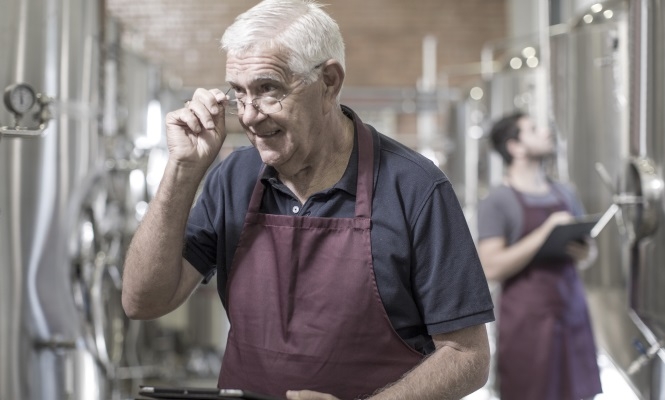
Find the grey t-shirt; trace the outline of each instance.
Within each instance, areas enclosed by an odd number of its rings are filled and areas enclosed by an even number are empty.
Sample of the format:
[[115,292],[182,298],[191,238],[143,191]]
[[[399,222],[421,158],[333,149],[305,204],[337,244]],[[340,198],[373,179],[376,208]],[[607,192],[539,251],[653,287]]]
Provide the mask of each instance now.
[[[518,242],[522,235],[524,217],[521,205],[513,189],[506,185],[500,185],[492,189],[487,196],[479,202],[478,215],[478,241],[493,237],[505,237],[508,245]],[[562,195],[573,215],[578,216],[583,215],[585,211],[574,190],[571,186],[560,183],[552,183]],[[551,190],[546,194],[536,194],[522,193],[525,200],[529,205],[546,206],[557,203],[560,198]]]

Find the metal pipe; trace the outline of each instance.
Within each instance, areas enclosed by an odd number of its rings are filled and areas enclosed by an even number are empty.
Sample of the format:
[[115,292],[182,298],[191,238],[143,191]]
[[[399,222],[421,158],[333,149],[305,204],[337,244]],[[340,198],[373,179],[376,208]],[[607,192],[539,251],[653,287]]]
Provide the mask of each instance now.
[[[418,86],[419,97],[429,99],[434,97],[436,93],[437,63],[437,39],[432,34],[424,37],[422,45],[422,76]],[[418,107],[417,122],[418,150],[437,164],[438,166],[440,162],[436,159],[435,152],[433,148],[435,136],[438,130],[437,122],[438,114],[438,109],[429,104],[424,107]]]

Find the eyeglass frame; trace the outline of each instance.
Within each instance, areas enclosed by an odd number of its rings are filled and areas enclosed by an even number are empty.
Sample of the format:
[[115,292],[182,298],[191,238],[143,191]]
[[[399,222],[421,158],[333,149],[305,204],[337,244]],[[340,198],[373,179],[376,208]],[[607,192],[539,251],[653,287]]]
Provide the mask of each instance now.
[[[268,115],[276,113],[282,110],[283,108],[281,101],[294,91],[290,91],[283,95],[278,99],[272,96],[257,96],[253,98],[249,104],[258,112],[265,115]],[[271,98],[276,100],[279,105],[279,109],[275,111],[269,112],[265,112],[257,102],[267,98]],[[243,116],[247,107],[247,103],[241,100],[234,98],[233,100],[229,100],[229,102],[235,102],[238,112],[233,112],[229,110],[230,115]],[[232,87],[225,92],[225,96],[229,97],[228,93],[235,89]],[[240,113],[240,103],[242,106],[243,111]]]
[[[274,97],[270,96],[257,96],[253,98],[249,104],[258,112],[264,115],[269,115],[274,114],[283,110],[282,101],[289,95],[294,92],[291,90],[283,95],[278,99]],[[276,100],[279,105],[279,109],[278,110],[266,113],[256,102],[267,98],[272,98]],[[247,107],[247,103],[236,98],[233,100],[228,101],[233,101],[237,103],[236,108],[239,112],[240,108],[237,104],[242,104],[243,110],[241,114],[240,112],[234,113],[229,110],[230,115],[243,116]],[[310,72],[315,70],[321,67],[326,62],[322,62],[313,67]],[[231,86],[225,93],[226,96],[229,97],[228,93],[235,89]]]

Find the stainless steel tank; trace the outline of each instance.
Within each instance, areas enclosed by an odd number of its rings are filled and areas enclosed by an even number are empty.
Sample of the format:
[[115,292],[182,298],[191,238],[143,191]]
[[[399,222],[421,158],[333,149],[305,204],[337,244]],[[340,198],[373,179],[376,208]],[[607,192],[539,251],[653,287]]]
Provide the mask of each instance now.
[[661,388],[665,302],[659,292],[665,281],[661,266],[665,261],[664,242],[662,185],[664,148],[663,133],[663,84],[665,35],[662,27],[665,17],[662,0],[603,1],[584,9],[571,22],[568,74],[554,83],[555,95],[569,105],[562,120],[567,143],[568,173],[590,213],[605,213],[616,217],[597,236],[599,256],[595,266],[583,272],[598,345],[606,351],[642,399],[661,399],[665,394]]
[[[536,34],[490,42],[484,46],[482,55],[483,59],[487,109],[483,139],[487,148],[491,149],[488,134],[492,124],[502,117],[519,110],[532,116],[539,126],[550,126],[553,121],[553,100],[550,95],[551,91],[549,59],[550,49],[553,54],[560,51],[564,43],[562,39],[566,29],[556,26],[545,33],[545,39]],[[490,152],[487,163],[487,188],[501,183],[503,176],[503,163],[498,153]],[[548,173],[558,178],[562,178],[561,164],[562,160],[560,156],[547,164]],[[543,40],[547,40],[547,49],[542,45]]]
[[[51,112],[53,117],[42,136],[26,138],[3,135],[0,139],[0,301],[0,399],[106,399],[106,380],[96,354],[96,347],[88,334],[85,316],[90,304],[84,296],[77,298],[76,282],[83,277],[71,262],[78,256],[71,251],[88,249],[90,235],[78,247],[70,241],[81,220],[83,202],[88,196],[86,190],[99,174],[103,160],[98,134],[99,116],[100,46],[102,9],[101,2],[80,0],[18,0],[3,3],[3,11],[0,15],[0,48],[3,58],[0,68],[0,87],[20,82],[30,84],[36,91],[52,98]],[[0,107],[0,125],[13,127],[13,117],[4,107]],[[29,127],[37,122],[28,115],[20,123]]]
[[637,349],[642,355],[629,366],[629,372],[644,370],[644,374],[650,374],[649,392],[652,398],[665,398],[665,387],[662,381],[665,374],[665,298],[662,294],[665,277],[662,266],[665,261],[665,204],[663,179],[665,175],[665,120],[663,114],[665,103],[665,51],[665,1],[653,0],[631,3],[633,35],[640,38],[639,47],[634,49],[631,59],[636,60],[632,82],[636,87],[631,96],[631,126],[629,142],[630,156],[624,163],[624,174],[620,186],[620,195],[638,200],[633,204],[626,202],[622,209],[624,213],[624,222],[630,242],[629,265],[630,282],[629,291],[629,301],[632,319],[646,338]]

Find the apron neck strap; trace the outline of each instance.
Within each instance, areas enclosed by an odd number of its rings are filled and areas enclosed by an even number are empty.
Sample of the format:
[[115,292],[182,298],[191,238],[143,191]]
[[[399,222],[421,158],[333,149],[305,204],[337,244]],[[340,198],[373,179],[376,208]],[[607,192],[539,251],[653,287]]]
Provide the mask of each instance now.
[[373,195],[373,175],[374,157],[373,140],[372,133],[366,125],[360,121],[361,120],[354,114],[354,122],[356,134],[358,142],[358,170],[356,196],[356,218],[371,218],[372,203]]

